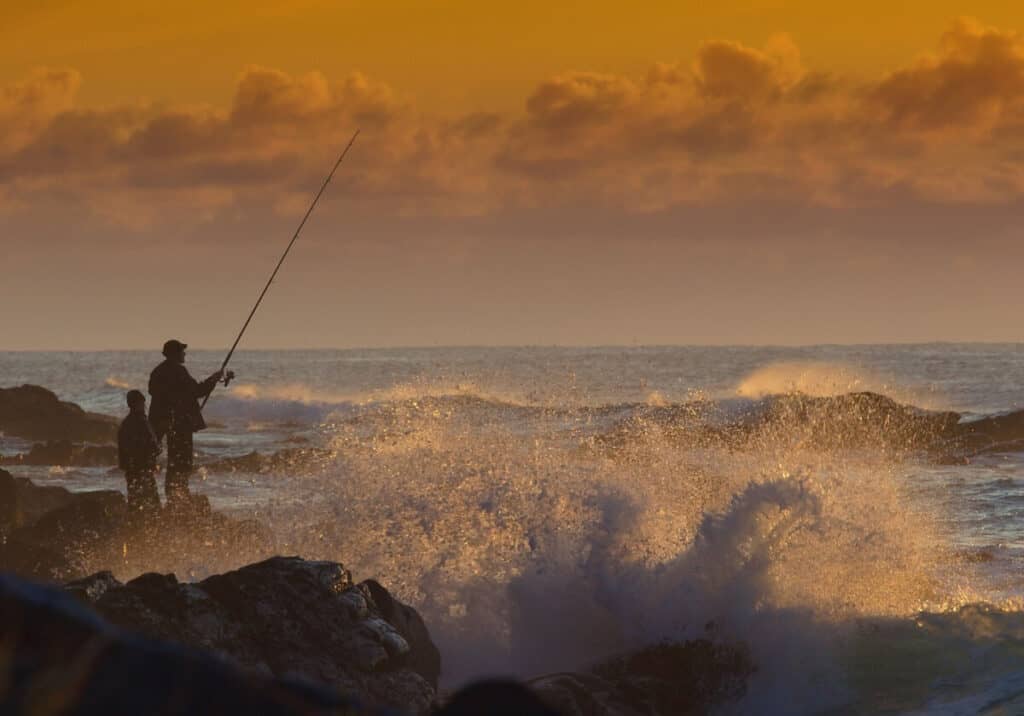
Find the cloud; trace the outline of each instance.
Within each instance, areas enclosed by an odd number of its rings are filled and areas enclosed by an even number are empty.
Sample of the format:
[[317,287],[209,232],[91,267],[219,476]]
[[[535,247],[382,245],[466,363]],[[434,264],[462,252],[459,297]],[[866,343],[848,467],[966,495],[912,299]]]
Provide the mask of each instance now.
[[58,115],[71,108],[81,82],[80,74],[73,70],[54,70],[45,68],[34,71],[24,80],[0,90],[0,151],[11,151],[21,147]]
[[402,216],[475,216],[525,210],[602,206],[633,213],[700,205],[737,205],[763,200],[834,207],[921,202],[997,203],[1018,201],[1024,185],[1024,104],[1024,38],[962,18],[941,38],[934,52],[872,81],[832,76],[805,66],[792,39],[780,34],[758,49],[718,38],[702,44],[693,58],[653,64],[641,77],[581,71],[564,73],[539,82],[517,112],[438,116],[424,113],[392,87],[357,72],[336,80],[317,72],[295,75],[257,65],[244,69],[226,106],[181,106],[141,103],[109,107],[82,107],[75,98],[81,79],[74,70],[40,70],[0,92],[0,211],[31,210],[34,199],[46,194],[88,207],[112,219],[129,196],[135,228],[169,215],[206,218],[250,203],[287,214],[299,211],[303,189],[316,186],[332,156],[357,126],[364,134],[342,178],[346,195],[363,205]]
[[801,64],[799,50],[787,36],[778,36],[772,40],[764,50],[746,47],[738,43],[719,40],[706,42],[700,47],[694,66],[694,77],[699,92],[708,98],[740,102],[744,104],[778,100],[804,76],[804,71]]
[[912,66],[892,73],[870,91],[871,101],[889,123],[908,130],[951,130],[962,131],[995,126],[1007,113],[1021,109],[1021,95],[1024,90],[1024,39],[1017,32],[1007,32],[984,26],[974,20],[962,18],[943,36],[937,54],[924,57]]

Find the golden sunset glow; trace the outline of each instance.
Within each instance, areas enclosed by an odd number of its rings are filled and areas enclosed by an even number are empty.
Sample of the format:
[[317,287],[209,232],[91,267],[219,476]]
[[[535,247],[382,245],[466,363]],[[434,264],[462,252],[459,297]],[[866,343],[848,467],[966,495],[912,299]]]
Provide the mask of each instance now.
[[[327,313],[315,333],[266,317],[263,344],[340,345],[489,342],[793,342],[916,339],[1016,339],[1008,307],[1020,294],[1006,267],[1022,254],[1016,210],[1024,187],[1024,38],[1017,32],[1024,10],[1004,3],[976,3],[968,9],[949,3],[718,3],[700,10],[688,3],[554,5],[528,2],[496,8],[476,3],[333,3],[311,2],[139,4],[132,11],[108,2],[7,4],[0,11],[0,228],[8,255],[64,286],[84,260],[105,267],[113,295],[132,290],[155,263],[188,261],[169,249],[179,244],[219,265],[229,261],[240,282],[260,273],[296,220],[337,150],[357,126],[364,133],[297,257],[310,273],[280,299],[281,317],[297,310]],[[101,289],[67,307],[57,296],[39,303],[44,314],[81,310],[83,332],[132,346],[140,330],[89,325],[104,301]],[[60,347],[65,340],[25,324],[11,332],[12,347]],[[200,307],[215,299],[198,274],[184,293]],[[955,299],[961,290],[973,291],[983,308],[964,309]],[[204,318],[199,338],[216,345],[220,329]],[[867,275],[884,289],[860,296],[855,289]],[[27,290],[15,275],[0,290],[17,295]],[[903,324],[877,321],[906,308]],[[833,289],[812,301],[819,280]],[[600,321],[581,307],[600,304]],[[771,299],[750,303],[748,290]]]

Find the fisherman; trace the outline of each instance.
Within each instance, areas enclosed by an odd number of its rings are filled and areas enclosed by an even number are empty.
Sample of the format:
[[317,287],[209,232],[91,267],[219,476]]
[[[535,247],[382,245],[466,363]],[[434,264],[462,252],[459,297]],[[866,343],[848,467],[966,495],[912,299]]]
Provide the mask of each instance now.
[[139,390],[131,390],[125,395],[130,413],[122,422],[118,432],[119,467],[125,472],[127,487],[127,500],[129,509],[136,514],[154,514],[160,510],[160,500],[155,480],[157,465],[156,459],[161,450],[145,411],[146,401],[145,396]]
[[167,340],[163,347],[164,361],[152,371],[149,382],[149,392],[152,398],[150,420],[159,442],[167,435],[167,463],[165,475],[165,496],[169,506],[184,506],[190,503],[189,479],[193,469],[193,433],[207,428],[197,400],[209,395],[225,374],[223,369],[217,371],[201,382],[197,382],[184,366],[187,345],[177,340]]

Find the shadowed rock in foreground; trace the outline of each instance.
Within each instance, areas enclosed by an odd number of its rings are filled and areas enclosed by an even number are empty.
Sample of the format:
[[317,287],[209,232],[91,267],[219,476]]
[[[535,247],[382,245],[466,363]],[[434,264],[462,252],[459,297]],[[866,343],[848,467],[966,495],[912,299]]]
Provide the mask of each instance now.
[[747,679],[755,670],[744,650],[736,646],[716,644],[705,639],[682,643],[667,643],[655,645],[601,664],[588,673],[561,673],[535,679],[529,684],[546,704],[564,716],[682,716],[708,713],[716,705],[739,698],[745,693]]
[[0,574],[0,710],[5,714],[60,714],[64,716],[83,716],[95,714],[265,714],[272,716],[384,714],[355,697],[344,695],[332,689],[298,680],[279,678],[239,668],[229,662],[186,647],[136,636],[113,626],[59,589],[30,584],[8,574]]
[[353,584],[350,573],[337,563],[302,560],[296,557],[276,557],[195,583],[180,583],[173,575],[145,574],[123,585],[105,572],[65,586],[110,622],[148,636],[214,652],[251,671],[279,677],[302,676],[373,704],[395,707],[414,714],[426,713],[431,709],[440,669],[440,655],[417,611],[395,599],[376,581]]
[[55,394],[44,388],[32,385],[25,385],[18,387],[0,388],[0,433],[31,440],[56,441],[79,441],[99,443],[109,443],[116,440],[118,421],[113,417],[87,412],[76,404],[59,400]]

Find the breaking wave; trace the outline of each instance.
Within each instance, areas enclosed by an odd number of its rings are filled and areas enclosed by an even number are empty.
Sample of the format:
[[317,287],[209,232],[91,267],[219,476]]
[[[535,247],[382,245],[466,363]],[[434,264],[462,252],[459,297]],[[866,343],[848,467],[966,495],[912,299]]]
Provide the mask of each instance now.
[[749,398],[763,398],[768,396],[798,393],[815,397],[828,397],[859,392],[872,392],[886,395],[900,402],[912,404],[928,409],[943,409],[946,403],[934,391],[927,388],[909,389],[900,385],[892,378],[849,364],[834,362],[810,361],[787,361],[770,364],[757,369],[741,380],[734,390],[736,395]]
[[[375,575],[423,611],[445,657],[445,678],[451,686],[481,675],[510,674],[522,677],[585,667],[606,657],[662,641],[706,637],[746,644],[758,669],[748,685],[747,701],[760,713],[811,712],[850,703],[863,686],[857,654],[872,637],[863,625],[872,622],[903,628],[921,614],[945,615],[987,597],[973,586],[972,572],[937,528],[939,507],[922,499],[908,482],[908,456],[873,444],[892,429],[891,400],[868,394],[819,403],[799,395],[743,403],[759,416],[758,428],[726,443],[707,433],[681,442],[674,433],[689,420],[703,421],[719,407],[706,401],[664,406],[659,403],[552,410],[447,393],[362,405],[330,425],[333,466],[296,487],[297,510],[279,504],[273,514],[284,545],[307,556],[341,560],[358,573]],[[907,408],[908,430],[919,429],[919,410]],[[879,417],[879,430],[863,432],[865,415]],[[611,450],[603,440],[610,434],[630,436]],[[816,410],[831,411],[837,419],[822,423]]]

